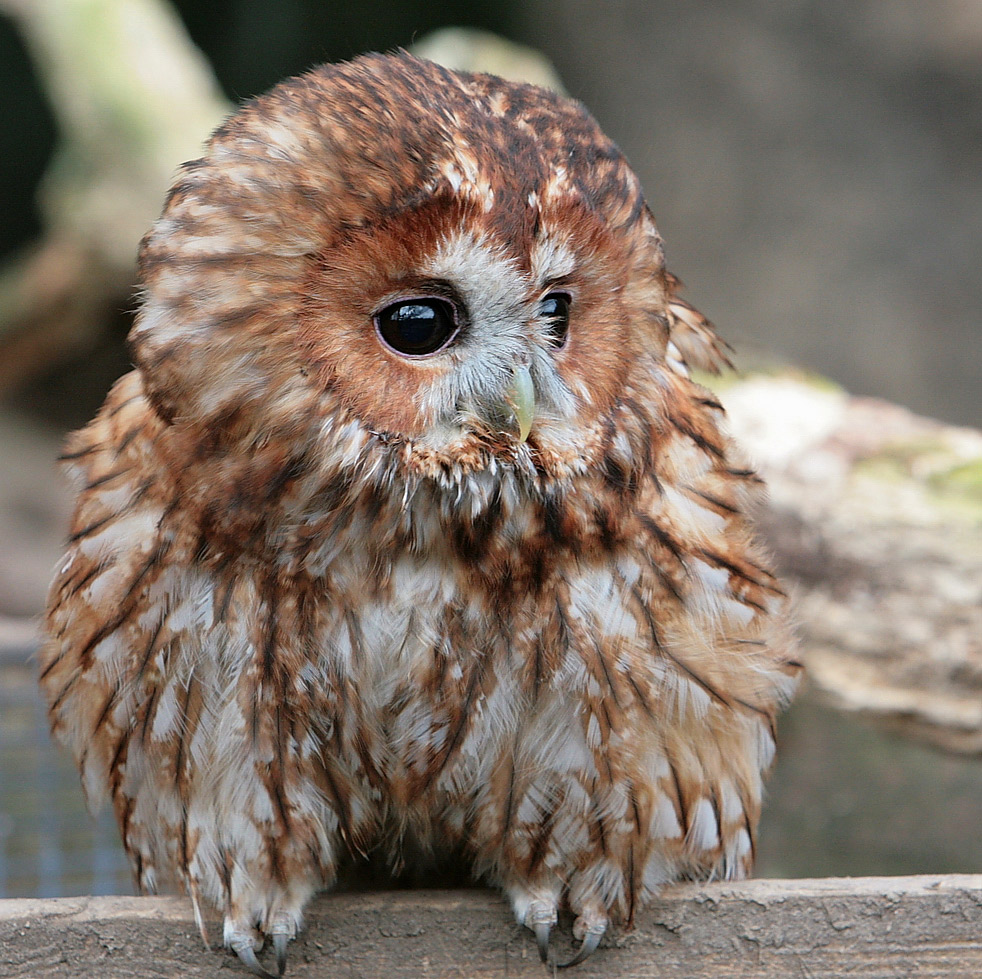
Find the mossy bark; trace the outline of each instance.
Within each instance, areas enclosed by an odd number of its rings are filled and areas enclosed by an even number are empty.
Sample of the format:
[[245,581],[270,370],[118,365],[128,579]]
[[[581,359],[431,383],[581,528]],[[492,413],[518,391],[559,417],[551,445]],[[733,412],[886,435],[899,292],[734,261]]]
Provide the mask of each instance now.
[[982,754],[982,433],[917,417],[901,407],[872,399],[854,398],[800,374],[751,377],[721,390],[732,432],[754,457],[770,489],[770,504],[761,515],[761,527],[795,592],[806,667],[812,681],[836,706],[875,715],[907,734],[952,751]]

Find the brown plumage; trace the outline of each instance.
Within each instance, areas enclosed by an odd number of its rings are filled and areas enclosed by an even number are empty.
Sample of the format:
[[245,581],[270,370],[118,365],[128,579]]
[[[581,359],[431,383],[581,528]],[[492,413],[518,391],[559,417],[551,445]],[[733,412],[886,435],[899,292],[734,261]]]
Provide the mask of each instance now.
[[397,864],[409,854],[452,855],[503,889],[544,950],[558,908],[571,908],[585,956],[610,924],[629,925],[638,907],[669,880],[747,874],[753,858],[763,775],[772,760],[775,714],[792,693],[797,672],[784,595],[753,542],[746,515],[760,484],[723,431],[720,405],[688,376],[686,362],[717,366],[727,357],[711,326],[679,297],[635,174],[581,106],[546,91],[396,55],[319,68],[244,106],[182,170],[140,252],[144,304],[130,338],[137,368],[117,383],[94,422],[71,438],[65,456],[80,491],[67,554],[51,590],[40,677],[56,735],[74,751],[91,804],[111,799],[141,890],[172,883],[225,913],[225,939],[255,971],[263,936],[272,936],[280,965],[311,894],[333,883],[339,865],[378,853]]

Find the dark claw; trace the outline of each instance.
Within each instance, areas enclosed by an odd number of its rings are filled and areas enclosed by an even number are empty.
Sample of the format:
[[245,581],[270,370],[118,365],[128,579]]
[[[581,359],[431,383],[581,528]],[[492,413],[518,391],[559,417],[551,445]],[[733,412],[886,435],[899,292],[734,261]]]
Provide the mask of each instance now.
[[549,940],[551,928],[551,924],[545,921],[534,923],[533,930],[535,935],[541,961],[548,964],[549,958]]
[[263,979],[279,979],[279,977],[264,969],[258,960],[255,952],[250,944],[234,945],[234,949],[240,960],[251,972]]
[[279,976],[283,976],[286,970],[287,956],[287,948],[289,940],[289,936],[284,933],[277,933],[273,935],[273,944],[275,952],[276,962]]
[[596,950],[600,942],[603,935],[603,931],[588,931],[583,940],[579,949],[572,959],[564,963],[558,963],[556,967],[564,969],[580,964]]

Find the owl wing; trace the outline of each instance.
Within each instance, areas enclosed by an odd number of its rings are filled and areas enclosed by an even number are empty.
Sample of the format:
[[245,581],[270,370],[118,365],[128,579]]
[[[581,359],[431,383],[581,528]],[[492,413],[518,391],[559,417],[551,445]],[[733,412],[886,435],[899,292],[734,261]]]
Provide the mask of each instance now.
[[[268,583],[268,570],[234,552],[216,553],[203,542],[201,517],[165,459],[169,429],[149,404],[137,372],[118,381],[95,421],[73,436],[63,457],[81,486],[66,557],[56,574],[48,603],[46,642],[40,654],[40,683],[48,701],[53,732],[74,754],[91,809],[111,798],[140,891],[152,892],[169,880],[185,886],[197,909],[198,896],[226,910],[225,942],[249,955],[255,921],[285,938],[294,935],[302,907],[332,862],[328,829],[338,822],[325,803],[324,777],[311,718],[317,716],[316,684],[308,682],[302,615]],[[218,484],[210,489],[217,506],[232,491]],[[265,889],[261,883],[275,877],[288,883]]]
[[678,294],[684,284],[675,276],[666,271],[665,276],[668,295],[668,306],[670,337],[686,366],[718,375],[724,369],[734,369],[730,359],[731,347],[716,332],[711,322]]

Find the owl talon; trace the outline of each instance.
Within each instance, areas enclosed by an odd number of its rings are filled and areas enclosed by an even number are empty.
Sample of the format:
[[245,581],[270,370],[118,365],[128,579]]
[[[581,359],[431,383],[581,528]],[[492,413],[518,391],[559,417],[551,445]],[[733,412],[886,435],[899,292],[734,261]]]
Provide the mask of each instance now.
[[550,922],[543,921],[535,924],[533,927],[540,958],[543,963],[548,964],[549,958],[549,939],[552,926]]
[[288,943],[296,936],[296,919],[281,910],[273,918],[269,933],[272,938],[278,972],[279,976],[283,976],[286,970],[287,954]]
[[544,900],[539,898],[522,905],[522,910],[519,914],[519,920],[534,933],[541,961],[548,964],[549,960],[549,940],[552,927],[556,924],[557,918],[556,905],[553,899]]
[[273,945],[275,953],[278,975],[283,976],[286,970],[287,956],[287,948],[290,937],[287,933],[275,933],[273,936]]
[[596,950],[601,940],[606,929],[605,925],[600,925],[594,927],[587,931],[578,950],[574,956],[566,962],[557,964],[557,968],[565,969],[580,964]]
[[236,953],[242,963],[253,973],[263,979],[279,979],[279,977],[268,971],[261,965],[252,946],[251,942],[247,943],[237,943],[233,945],[233,949]]

